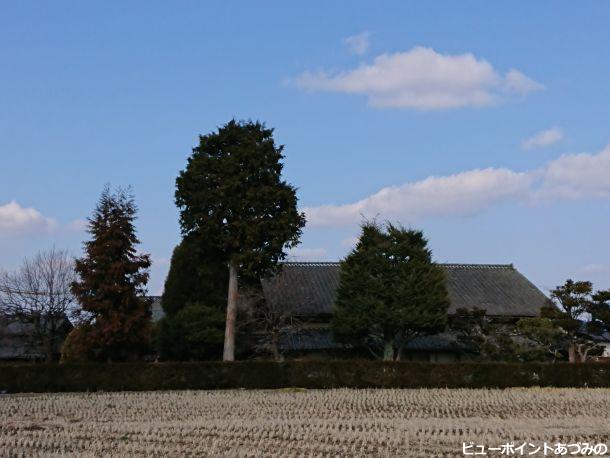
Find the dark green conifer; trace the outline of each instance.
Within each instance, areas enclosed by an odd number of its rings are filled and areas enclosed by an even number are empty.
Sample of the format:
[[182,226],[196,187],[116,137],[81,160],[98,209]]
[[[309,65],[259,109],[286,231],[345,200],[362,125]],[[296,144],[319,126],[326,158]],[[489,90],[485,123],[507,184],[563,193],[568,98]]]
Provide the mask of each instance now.
[[334,334],[339,341],[365,346],[377,354],[382,353],[385,360],[399,360],[404,346],[416,336],[442,330],[446,324],[449,301],[442,269],[431,261],[431,253],[422,232],[388,224],[385,229],[374,223],[367,222],[362,227],[361,235],[356,247],[341,263],[340,280],[332,325]]

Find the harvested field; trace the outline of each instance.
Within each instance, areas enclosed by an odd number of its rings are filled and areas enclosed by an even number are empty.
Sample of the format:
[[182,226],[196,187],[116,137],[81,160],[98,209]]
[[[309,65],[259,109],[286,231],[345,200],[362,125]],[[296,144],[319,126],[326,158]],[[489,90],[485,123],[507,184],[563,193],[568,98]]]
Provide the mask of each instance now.
[[[0,456],[249,456],[462,456],[462,442],[495,447],[514,441],[516,446],[525,442],[535,445],[584,442],[609,444],[610,440],[610,389],[542,389],[531,388],[501,390],[431,389],[409,390],[363,390],[195,391],[0,395]],[[533,449],[525,447],[523,455],[527,456]],[[488,455],[507,456],[489,450]]]

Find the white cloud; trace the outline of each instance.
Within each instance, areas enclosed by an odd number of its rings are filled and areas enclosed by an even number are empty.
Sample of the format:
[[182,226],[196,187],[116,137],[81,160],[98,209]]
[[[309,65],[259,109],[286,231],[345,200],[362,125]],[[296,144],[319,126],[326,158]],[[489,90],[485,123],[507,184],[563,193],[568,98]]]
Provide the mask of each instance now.
[[385,188],[356,202],[339,205],[326,205],[304,208],[309,226],[322,227],[351,226],[358,223],[364,217],[369,219],[376,217],[393,219],[408,223],[430,217],[477,214],[498,203],[509,200],[536,203],[542,199],[559,198],[610,198],[610,144],[597,154],[583,154],[565,155],[548,163],[540,169],[518,172],[502,168],[475,169],[447,176],[434,176],[418,181]]
[[409,183],[399,186],[387,187],[370,196],[351,204],[339,205],[327,205],[316,207],[304,208],[310,226],[326,226],[349,225],[360,221],[362,217],[372,218],[378,215],[384,218],[404,218],[407,222],[430,216],[475,214],[495,203],[513,197],[526,194],[534,178],[531,174],[514,172],[506,169],[482,168],[443,177],[430,177],[420,181]]
[[370,46],[370,33],[367,31],[362,32],[362,33],[345,38],[344,42],[352,54],[361,55],[365,54],[368,50]]
[[543,196],[575,198],[590,197],[610,197],[610,143],[602,151],[596,154],[590,154],[586,153],[569,155],[564,155],[550,162],[544,170],[542,188],[538,194]]
[[54,219],[45,217],[37,210],[33,208],[24,208],[15,201],[12,201],[8,203],[0,206],[0,235],[19,235],[25,233],[47,231],[54,229],[57,225]]
[[533,80],[525,75],[521,72],[515,69],[512,69],[506,74],[504,83],[505,87],[508,91],[523,95],[533,91],[542,90],[546,87],[543,85]]
[[299,247],[291,249],[288,253],[287,260],[292,261],[319,261],[325,259],[327,254],[327,250],[322,248],[302,248]]
[[543,148],[549,146],[558,142],[563,139],[564,135],[562,131],[559,127],[552,127],[552,128],[538,132],[533,136],[522,141],[521,145],[523,149]]
[[430,48],[416,47],[409,51],[379,55],[369,64],[364,64],[354,69],[332,74],[323,71],[315,73],[305,72],[296,79],[296,85],[302,89],[314,91],[324,91],[366,95],[370,105],[380,108],[409,108],[421,110],[437,110],[464,107],[478,107],[491,104],[503,94],[514,92],[523,94],[543,87],[513,68],[505,77],[500,76],[491,64],[468,53],[457,55],[441,54]]

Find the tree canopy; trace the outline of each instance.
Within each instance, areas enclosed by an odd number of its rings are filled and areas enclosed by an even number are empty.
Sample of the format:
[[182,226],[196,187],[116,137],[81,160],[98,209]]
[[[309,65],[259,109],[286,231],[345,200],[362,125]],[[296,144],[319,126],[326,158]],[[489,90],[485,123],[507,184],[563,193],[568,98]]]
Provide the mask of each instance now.
[[551,291],[551,297],[556,305],[541,310],[541,319],[550,321],[554,327],[562,331],[570,362],[584,362],[592,352],[600,350],[592,336],[610,330],[610,291],[598,291],[593,294],[593,284],[588,281],[575,281],[569,278],[564,284],[557,287]]
[[449,301],[443,270],[433,262],[422,231],[410,230],[388,223],[384,228],[373,222],[365,222],[357,246],[341,263],[340,279],[332,325],[335,336],[339,341],[368,346],[374,353],[383,348],[384,359],[399,359],[404,345],[416,336],[441,330],[446,326]]

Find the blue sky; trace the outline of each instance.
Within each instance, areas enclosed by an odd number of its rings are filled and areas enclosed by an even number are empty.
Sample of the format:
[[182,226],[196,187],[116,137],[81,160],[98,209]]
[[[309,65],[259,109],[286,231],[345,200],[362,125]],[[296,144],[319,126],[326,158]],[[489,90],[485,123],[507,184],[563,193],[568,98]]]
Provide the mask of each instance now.
[[89,215],[105,183],[133,187],[140,210],[138,228],[143,250],[154,255],[150,293],[160,293],[172,249],[179,239],[178,214],[173,202],[174,181],[197,139],[230,119],[260,119],[276,129],[276,140],[286,145],[285,177],[299,188],[300,203],[310,219],[300,247],[290,256],[305,260],[336,260],[349,251],[361,214],[423,228],[438,262],[512,263],[545,292],[569,277],[592,280],[598,288],[610,288],[610,4],[604,2],[382,2],[307,2],[298,6],[287,2],[21,2],[0,5],[0,267],[15,268],[23,257],[53,245],[80,254],[84,234],[81,222]]

